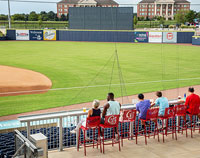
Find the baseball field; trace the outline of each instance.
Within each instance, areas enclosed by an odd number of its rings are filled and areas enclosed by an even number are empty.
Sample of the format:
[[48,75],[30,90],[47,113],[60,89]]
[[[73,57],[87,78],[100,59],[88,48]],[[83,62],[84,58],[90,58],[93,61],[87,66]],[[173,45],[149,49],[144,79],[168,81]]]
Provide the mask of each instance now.
[[[113,91],[117,97],[121,96],[120,79],[119,81],[118,65],[115,56],[115,43],[79,42],[45,42],[6,41],[4,42],[0,42],[0,65],[5,65],[36,71],[46,76],[51,80],[52,84],[51,90],[42,94],[35,94],[23,95],[0,97],[0,116],[8,115],[63,106],[92,101],[94,99],[105,99],[107,91]],[[127,93],[125,93],[125,89],[123,88],[123,95],[128,95],[137,94],[143,92],[150,92],[158,90],[168,89],[186,86],[198,85],[200,81],[200,60],[200,47],[181,45],[159,44],[144,44],[122,43],[117,43],[116,47],[117,47],[120,65],[122,71]]]

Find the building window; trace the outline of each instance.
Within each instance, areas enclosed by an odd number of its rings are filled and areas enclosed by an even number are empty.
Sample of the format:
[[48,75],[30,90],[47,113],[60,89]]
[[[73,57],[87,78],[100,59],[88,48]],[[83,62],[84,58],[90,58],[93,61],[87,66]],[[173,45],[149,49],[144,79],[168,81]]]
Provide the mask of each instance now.
[[68,9],[64,9],[65,13],[67,10]]
[[64,5],[65,8],[67,8],[67,5]]
[[65,16],[67,16],[67,13],[64,13]]
[[187,5],[184,5],[184,7],[187,7]]
[[149,17],[151,14],[152,13],[148,13]]
[[154,15],[154,13],[151,14]]

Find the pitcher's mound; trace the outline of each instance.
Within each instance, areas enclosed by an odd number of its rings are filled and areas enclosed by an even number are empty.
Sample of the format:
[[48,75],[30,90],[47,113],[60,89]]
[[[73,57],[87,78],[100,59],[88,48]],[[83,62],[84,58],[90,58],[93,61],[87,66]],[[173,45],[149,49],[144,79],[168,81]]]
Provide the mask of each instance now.
[[46,92],[51,88],[52,84],[51,80],[43,74],[29,70],[18,68],[7,66],[0,66],[0,96],[9,96],[27,94],[33,94],[44,93]]

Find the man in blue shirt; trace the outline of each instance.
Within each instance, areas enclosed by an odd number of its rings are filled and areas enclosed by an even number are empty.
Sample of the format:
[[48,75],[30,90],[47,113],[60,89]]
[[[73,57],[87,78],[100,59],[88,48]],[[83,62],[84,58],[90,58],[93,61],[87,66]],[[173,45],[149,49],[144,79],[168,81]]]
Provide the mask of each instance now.
[[[147,111],[151,106],[150,100],[144,100],[144,95],[142,94],[140,94],[138,95],[139,101],[136,105],[136,109],[139,113],[139,117],[140,119],[144,119],[145,120],[146,119]],[[144,122],[142,122],[142,129],[144,129]]]

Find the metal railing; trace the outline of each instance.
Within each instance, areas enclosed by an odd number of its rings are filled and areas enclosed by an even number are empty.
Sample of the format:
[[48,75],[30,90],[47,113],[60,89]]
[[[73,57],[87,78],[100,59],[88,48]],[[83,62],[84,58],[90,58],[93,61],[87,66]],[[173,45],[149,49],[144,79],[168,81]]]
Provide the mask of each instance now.
[[25,158],[27,157],[32,158],[36,158],[43,155],[43,149],[40,149],[38,148],[33,144],[22,134],[17,130],[15,130],[15,153],[12,158],[19,157],[19,156],[23,156]]
[[[68,147],[75,146],[77,143],[77,134],[71,134],[70,131],[73,130],[80,121],[80,120],[85,119],[87,118],[87,114],[88,110],[85,111],[87,112],[83,112],[83,110],[76,110],[72,111],[67,111],[52,113],[48,113],[44,114],[36,115],[23,116],[18,118],[22,125],[27,127],[25,135],[26,133],[28,140],[31,134],[33,134],[41,132],[43,134],[48,137],[48,149],[54,149],[59,148],[60,151],[62,151],[64,147]],[[122,106],[122,109],[134,109],[135,105],[131,104],[127,104]],[[112,132],[108,128],[108,131],[106,131],[108,136],[110,136]],[[91,136],[91,132],[88,132],[89,137]]]
[[[82,119],[86,119],[88,110],[87,109],[85,113],[83,110],[76,110],[72,111],[66,111],[51,113],[36,115],[23,116],[18,118],[18,120],[24,125],[22,126],[26,126],[26,132],[23,133],[27,136],[28,140],[31,134],[40,133],[44,134],[48,139],[48,149],[60,149],[58,150],[62,152],[63,148],[66,148],[78,145],[77,144],[77,140],[78,134],[74,134],[70,133]],[[127,105],[123,105],[121,109],[134,109],[137,107],[133,104],[125,104]],[[129,130],[129,124],[124,122],[123,127],[124,132],[130,131]],[[112,129],[108,129],[104,132],[106,133],[106,137],[110,137],[112,134]],[[134,124],[132,123],[131,122],[130,129],[131,127],[130,133],[134,134],[135,128]],[[175,101],[170,101],[170,104],[177,104],[177,100],[173,100]],[[150,128],[153,132],[155,126],[154,122]],[[88,130],[88,136],[92,138],[92,133]],[[178,118],[175,119],[176,123],[179,123]],[[141,124],[137,125],[141,130]],[[81,139],[83,139],[83,134],[80,135]],[[183,120],[180,120],[181,124],[183,124]],[[121,132],[121,126],[120,124],[119,129]],[[137,119],[136,122],[137,124]]]

